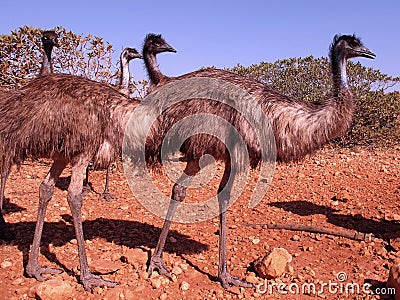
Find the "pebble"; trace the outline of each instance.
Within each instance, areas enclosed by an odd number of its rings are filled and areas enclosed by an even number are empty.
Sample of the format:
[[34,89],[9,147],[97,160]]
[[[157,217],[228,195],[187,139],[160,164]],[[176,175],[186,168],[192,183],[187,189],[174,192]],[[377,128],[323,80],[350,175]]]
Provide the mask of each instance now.
[[12,266],[12,262],[7,260],[3,261],[0,265],[0,267],[4,269],[5,268],[11,267]]
[[22,284],[24,281],[22,278],[18,278],[14,280],[13,280],[11,284],[15,286],[18,285]]
[[180,289],[184,291],[188,290],[190,288],[190,284],[187,282],[186,281],[182,281],[180,285]]
[[161,280],[158,278],[152,278],[150,279],[152,287],[156,289],[160,288],[162,284]]
[[294,241],[298,241],[302,238],[298,235],[296,234],[294,235],[293,235],[291,239]]

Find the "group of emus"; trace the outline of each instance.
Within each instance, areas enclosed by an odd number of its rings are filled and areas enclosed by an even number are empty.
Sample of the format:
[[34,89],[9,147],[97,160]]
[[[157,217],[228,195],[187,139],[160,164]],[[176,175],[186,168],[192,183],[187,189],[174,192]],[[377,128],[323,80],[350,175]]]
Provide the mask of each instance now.
[[[39,280],[47,280],[42,274],[58,274],[61,270],[39,266],[38,259],[46,208],[53,195],[55,185],[65,167],[70,164],[72,169],[67,198],[71,210],[77,243],[80,263],[80,280],[87,291],[96,286],[116,286],[115,282],[107,281],[91,273],[87,262],[81,216],[82,194],[85,172],[91,162],[95,168],[108,168],[121,154],[124,131],[131,115],[140,103],[139,99],[129,98],[129,72],[127,68],[130,60],[143,57],[150,81],[150,94],[169,83],[191,78],[213,78],[223,80],[244,90],[256,100],[269,120],[275,140],[277,161],[285,162],[297,160],[312,152],[330,140],[346,133],[350,127],[354,110],[353,97],[347,81],[346,70],[347,59],[355,57],[375,58],[375,54],[366,48],[355,35],[336,35],[330,47],[333,87],[332,96],[322,101],[311,103],[288,97],[255,80],[220,69],[206,68],[177,77],[166,77],[160,70],[156,60],[156,55],[163,52],[176,52],[160,35],[148,34],[145,39],[142,54],[128,47],[121,55],[122,74],[119,88],[69,74],[53,74],[51,62],[52,47],[57,44],[57,36],[53,31],[46,31],[42,39],[45,53],[40,75],[18,90],[0,94],[0,142],[2,181],[1,198],[3,202],[5,181],[13,164],[19,164],[26,158],[49,158],[54,160],[50,170],[40,185],[38,214],[32,248],[26,268],[26,274]],[[201,133],[188,138],[180,149],[187,163],[182,176],[195,176],[201,169],[199,161],[204,154],[212,155],[214,159],[224,163],[224,171],[219,187],[218,201],[220,208],[218,277],[224,287],[234,286],[249,287],[255,286],[233,276],[228,272],[226,254],[226,208],[229,202],[232,183],[235,173],[240,169],[221,141],[214,137]],[[149,146],[148,164],[159,165],[162,137],[173,126],[175,121],[185,116],[207,113],[214,114],[233,124],[245,143],[253,168],[262,160],[260,141],[254,140],[254,134],[248,133],[248,126],[238,112],[223,103],[204,99],[192,99],[180,102],[163,112],[162,121],[154,124],[155,128],[147,138]],[[155,250],[149,262],[148,273],[157,270],[161,274],[171,277],[171,273],[162,262],[162,254],[176,204],[184,200],[187,186],[178,179],[172,190],[169,218],[166,219]],[[1,214],[0,234],[2,239],[12,239],[13,235],[9,230]]]

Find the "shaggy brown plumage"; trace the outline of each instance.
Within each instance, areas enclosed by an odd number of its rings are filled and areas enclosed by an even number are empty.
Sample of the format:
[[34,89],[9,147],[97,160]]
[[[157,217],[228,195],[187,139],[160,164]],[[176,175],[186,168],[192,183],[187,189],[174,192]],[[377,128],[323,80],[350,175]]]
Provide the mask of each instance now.
[[80,211],[82,204],[82,191],[84,172],[91,160],[98,167],[107,167],[121,151],[122,138],[126,123],[139,102],[125,97],[111,86],[75,76],[64,74],[54,74],[41,76],[33,80],[15,94],[0,103],[0,114],[4,117],[0,118],[0,150],[3,156],[3,161],[16,161],[15,157],[23,160],[27,152],[30,157],[52,158],[54,162],[48,174],[41,184],[39,190],[39,206],[34,238],[28,263],[26,267],[26,274],[39,280],[46,280],[41,274],[48,273],[60,273],[55,269],[38,266],[38,256],[46,208],[53,195],[55,184],[63,170],[69,162],[72,167],[71,182],[68,188],[67,199],[71,209],[77,241],[80,264],[80,279],[86,290],[90,290],[95,286],[112,286],[116,284],[105,280],[91,274],[87,263]]
[[[55,31],[49,30],[51,31],[44,31],[42,34],[42,45],[44,52],[40,71],[39,76],[53,73],[53,68],[51,56],[53,47],[58,45],[58,36]],[[11,167],[12,161],[4,161],[2,162],[1,173],[0,198],[0,239],[10,240],[14,238],[14,234],[10,232],[5,222],[2,214],[2,210],[3,202],[5,198],[4,194],[6,182]],[[11,96],[14,91],[7,92],[5,91],[0,93],[0,102],[7,98]],[[19,157],[13,157],[14,163],[18,163]]]
[[[333,97],[320,102],[310,103],[287,97],[255,80],[240,76],[227,71],[215,69],[204,69],[177,77],[167,77],[160,72],[156,59],[156,53],[174,50],[160,35],[148,35],[145,40],[143,52],[145,62],[153,90],[167,84],[190,78],[202,77],[220,79],[239,87],[251,95],[258,103],[269,120],[275,138],[277,159],[284,162],[298,160],[317,149],[328,141],[345,133],[351,125],[354,108],[353,96],[348,86],[346,72],[346,62],[348,58],[359,56],[370,58],[375,58],[374,54],[362,45],[361,41],[356,36],[336,36],[330,48],[330,56],[332,63],[332,72],[334,85]],[[254,285],[239,280],[228,273],[226,259],[226,209],[229,203],[230,194],[234,173],[244,169],[240,164],[241,160],[230,156],[223,145],[225,140],[220,141],[213,137],[202,134],[197,134],[187,139],[181,148],[188,162],[185,172],[173,187],[171,202],[165,223],[149,267],[149,274],[156,268],[160,273],[171,276],[162,261],[162,253],[169,229],[177,204],[184,200],[188,180],[186,175],[194,176],[200,169],[198,163],[201,156],[206,153],[213,155],[215,159],[225,162],[225,171],[220,183],[219,191],[225,190],[224,193],[218,193],[218,198],[220,206],[220,248],[218,276],[224,287],[235,285],[246,287]],[[242,119],[240,114],[243,110],[236,111],[228,108],[220,102],[216,103],[206,99],[192,99],[192,100],[180,102],[166,110],[148,137],[148,162],[160,162],[161,145],[165,135],[182,116],[193,115],[200,115],[204,113],[214,113],[218,116],[222,117],[235,127],[244,140],[249,152],[249,159],[254,167],[261,158],[259,150],[260,145],[248,125]],[[222,136],[229,141],[229,130],[225,128],[219,128],[226,131]],[[184,127],[177,132],[183,137],[187,137]],[[212,128],[216,125],[211,122],[204,125]],[[199,126],[194,118],[192,128]],[[239,107],[244,103],[235,103]],[[198,118],[201,123],[203,117]],[[233,176],[229,173],[233,169]]]
[[[120,56],[120,65],[121,69],[120,80],[118,91],[125,96],[129,97],[130,93],[129,88],[130,75],[129,66],[129,62],[133,59],[138,58],[142,58],[142,56],[136,49],[127,47],[123,50]],[[110,166],[108,166],[106,173],[106,178],[104,191],[99,195],[98,200],[103,199],[109,202],[116,198],[116,196],[110,193],[108,188],[109,182]],[[86,177],[84,181],[87,189],[91,189],[89,182],[89,168],[86,171]],[[135,101],[139,101],[139,99],[135,97]]]

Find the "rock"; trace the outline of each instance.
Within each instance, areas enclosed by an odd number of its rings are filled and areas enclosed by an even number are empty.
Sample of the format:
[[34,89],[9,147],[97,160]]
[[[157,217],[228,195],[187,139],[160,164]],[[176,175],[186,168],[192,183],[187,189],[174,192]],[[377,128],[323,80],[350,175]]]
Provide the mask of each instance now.
[[173,274],[178,275],[182,274],[183,273],[182,269],[178,266],[174,266],[171,271],[172,271]]
[[100,259],[98,260],[94,260],[90,265],[91,268],[94,273],[102,274],[106,274],[113,273],[117,271],[121,268],[121,265],[119,263],[109,260],[104,259]]
[[283,275],[286,269],[287,263],[292,261],[292,257],[285,248],[274,248],[269,254],[261,258],[254,262],[254,267],[258,275],[262,278],[273,279]]
[[148,253],[139,248],[136,248],[132,249],[128,249],[125,253],[122,258],[122,260],[128,262],[129,264],[137,266],[141,266],[146,265],[146,264],[148,260]]
[[400,300],[400,265],[399,263],[395,263],[390,269],[389,276],[387,282],[387,287],[394,288],[395,290],[394,300]]
[[8,260],[3,261],[0,265],[0,267],[4,269],[5,268],[11,267],[12,266],[12,262]]
[[162,284],[161,280],[158,278],[152,278],[150,279],[152,287],[156,289],[160,288]]
[[180,285],[180,289],[184,291],[186,291],[190,288],[190,284],[188,282],[184,281],[182,281]]
[[35,288],[35,296],[42,300],[62,300],[72,298],[73,290],[69,283],[59,279],[51,279],[38,284]]
[[17,279],[13,280],[11,284],[15,286],[18,285],[22,284],[24,280],[22,279],[24,278],[15,278]]
[[298,241],[302,238],[298,235],[296,234],[292,236],[291,240],[296,241]]

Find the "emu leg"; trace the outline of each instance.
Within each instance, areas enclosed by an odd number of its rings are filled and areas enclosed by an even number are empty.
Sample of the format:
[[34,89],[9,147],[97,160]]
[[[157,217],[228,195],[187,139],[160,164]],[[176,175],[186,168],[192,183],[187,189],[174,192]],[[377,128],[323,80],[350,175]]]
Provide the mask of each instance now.
[[230,199],[230,196],[235,176],[235,170],[231,166],[229,162],[225,163],[225,168],[223,176],[219,186],[218,192],[219,212],[220,210],[219,221],[220,219],[219,230],[220,235],[219,238],[219,260],[218,277],[221,283],[224,288],[228,288],[232,286],[247,287],[251,287],[255,288],[255,285],[239,279],[231,275],[228,271],[227,265],[226,254],[226,240],[227,226],[226,215]]
[[85,171],[85,178],[83,182],[83,188],[82,192],[84,196],[85,195],[93,192],[94,191],[90,182],[89,181],[89,167],[87,167]]
[[5,240],[12,240],[15,238],[15,234],[10,231],[7,224],[4,219],[2,210],[5,197],[4,193],[5,191],[5,185],[10,171],[10,167],[11,167],[9,163],[6,164],[4,158],[3,160],[3,168],[1,171],[1,175],[0,196],[0,239]]
[[67,165],[68,161],[63,159],[59,160],[55,160],[50,170],[41,184],[39,188],[39,201],[38,214],[32,246],[31,251],[26,269],[26,273],[28,277],[33,277],[40,281],[44,281],[48,279],[44,277],[43,278],[42,274],[58,274],[62,272],[62,270],[53,268],[44,267],[40,267],[38,263],[38,259],[39,251],[43,228],[45,216],[47,206],[53,195],[54,191],[54,187],[62,171]]
[[172,278],[172,274],[166,267],[162,260],[162,254],[165,244],[166,240],[173,217],[177,207],[185,198],[186,194],[186,189],[190,182],[193,176],[200,170],[199,166],[198,161],[189,161],[182,175],[174,185],[172,191],[171,199],[166,218],[155,250],[153,255],[150,260],[148,271],[149,276],[151,276],[153,271],[157,270],[160,274],[165,275],[170,278]]
[[111,167],[110,165],[107,169],[106,173],[106,177],[105,186],[103,193],[98,197],[99,200],[103,199],[107,201],[107,202],[111,202],[113,200],[117,198],[115,195],[109,193],[108,184],[109,186],[109,175]]
[[84,239],[81,216],[82,199],[83,177],[83,173],[89,162],[89,160],[85,158],[81,158],[78,162],[72,166],[71,179],[70,186],[69,184],[67,199],[71,210],[75,232],[77,242],[80,265],[80,280],[86,290],[92,292],[92,288],[98,286],[114,287],[118,283],[105,280],[98,276],[96,276],[91,273],[88,265],[84,242]]

